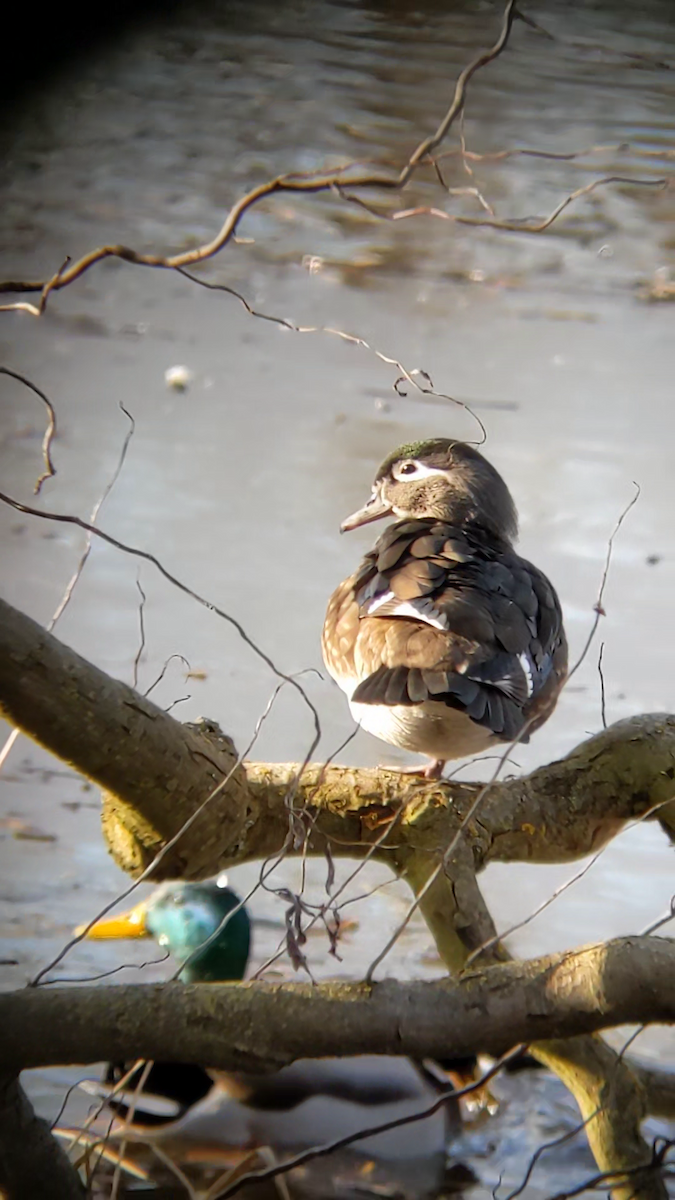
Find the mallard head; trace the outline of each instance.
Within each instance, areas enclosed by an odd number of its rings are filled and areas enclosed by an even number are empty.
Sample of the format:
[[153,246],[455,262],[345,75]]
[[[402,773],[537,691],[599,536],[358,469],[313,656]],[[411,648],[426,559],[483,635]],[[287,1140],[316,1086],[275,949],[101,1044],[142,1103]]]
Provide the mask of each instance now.
[[[151,936],[169,951],[179,964],[189,962],[179,974],[183,982],[218,982],[243,979],[250,952],[251,932],[250,919],[238,896],[228,887],[225,877],[221,875],[218,880],[198,882],[167,882],[155,890],[147,899],[130,911],[101,921],[92,927],[87,936],[95,939]],[[198,948],[213,936],[201,952]]]
[[450,439],[438,438],[402,446],[389,455],[376,474],[371,497],[365,506],[346,519],[340,528],[344,532],[388,515],[394,515],[399,518],[433,518],[446,521],[461,528],[476,528],[509,544],[517,537],[517,515],[514,503],[506,484],[493,466],[472,446]]

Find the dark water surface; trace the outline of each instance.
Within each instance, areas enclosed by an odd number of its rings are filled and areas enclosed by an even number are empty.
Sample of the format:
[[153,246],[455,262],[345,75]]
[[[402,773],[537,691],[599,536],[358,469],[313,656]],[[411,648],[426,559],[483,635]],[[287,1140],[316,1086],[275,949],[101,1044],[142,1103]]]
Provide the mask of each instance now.
[[[429,216],[387,222],[333,195],[272,197],[244,216],[236,243],[198,271],[203,279],[239,288],[254,307],[301,324],[349,331],[473,405],[488,428],[487,452],[508,480],[521,512],[521,549],[550,575],[561,595],[574,660],[587,638],[611,529],[639,483],[642,493],[616,541],[602,624],[607,720],[673,708],[675,569],[673,443],[674,305],[648,299],[650,284],[668,284],[675,257],[675,21],[670,0],[640,5],[576,2],[527,9],[552,37],[517,22],[505,53],[471,82],[463,130],[468,150],[484,154],[519,147],[565,155],[596,149],[573,159],[524,156],[461,163],[457,127],[439,164],[450,189],[477,189],[500,218],[542,218],[572,191],[603,177],[670,182],[664,190],[621,182],[582,197],[542,236],[463,227]],[[238,302],[177,277],[108,260],[51,300],[44,318],[2,313],[0,360],[46,389],[58,409],[57,477],[43,487],[44,508],[87,516],[114,469],[126,429],[121,400],[137,420],[127,463],[101,518],[104,529],[159,556],[169,569],[237,617],[286,672],[320,667],[319,633],[327,597],[373,539],[369,530],[339,539],[338,522],[366,497],[376,464],[398,443],[425,435],[475,436],[472,418],[447,402],[392,391],[397,372],[369,351],[324,333],[297,335],[248,316]],[[441,119],[460,69],[497,36],[501,10],[493,3],[259,3],[207,4],[128,30],[23,97],[4,127],[0,253],[2,278],[46,278],[65,260],[111,240],[160,254],[192,247],[212,238],[233,200],[273,175],[359,161],[398,166]],[[139,641],[138,578],[147,597],[139,685],[147,689],[170,654],[185,655],[198,678],[173,661],[154,697],[186,720],[208,713],[245,746],[276,681],[229,627],[170,588],[150,568],[97,543],[58,633],[112,675],[131,681]],[[2,951],[5,986],[17,986],[55,955],[74,924],[90,916],[125,884],[101,843],[96,792],[21,738],[0,775]],[[655,827],[639,826],[619,836],[584,878],[509,940],[514,953],[530,955],[643,928],[668,908],[673,888],[672,853]],[[44,623],[50,618],[83,547],[80,532],[0,511],[3,595]],[[577,1120],[559,1085],[537,1079],[525,1104],[506,1105],[497,1121],[467,1135],[466,1150],[486,1186],[519,1177],[534,1145]],[[0,465],[3,489],[30,503],[39,465],[42,415],[34,396],[4,377],[0,381]],[[524,770],[564,753],[602,725],[596,643],[546,727],[514,757]],[[360,921],[335,962],[321,937],[307,943],[314,975],[359,976],[406,910],[407,891],[389,883],[350,912]],[[525,917],[583,864],[492,867],[483,884],[501,930]],[[294,696],[283,693],[253,752],[260,759],[301,760],[312,736],[310,718]],[[486,215],[476,191],[448,196],[427,168],[401,196],[368,196],[387,213],[421,204],[471,216]],[[413,920],[382,969],[391,975],[433,977],[441,971],[423,923]],[[343,698],[329,682],[309,674],[305,685],[322,713],[322,755],[334,752],[352,728]],[[75,949],[58,974],[74,978],[159,956],[150,946]],[[538,1168],[527,1195],[538,1196],[589,1167],[574,1142]],[[283,904],[265,891],[253,899],[258,964],[282,938]],[[404,763],[405,756],[359,733],[341,761]],[[32,1079],[43,1111],[56,1111],[68,1072]],[[675,1061],[673,1036],[661,1029],[641,1036],[636,1049]],[[183,394],[166,388],[165,370],[183,363],[193,378]],[[326,865],[310,864],[308,894],[322,896]],[[284,863],[274,884],[299,887],[298,864]],[[375,868],[354,884],[352,896],[388,879]],[[254,884],[255,867],[231,872],[240,891]],[[140,977],[164,978],[166,965],[155,965]]]

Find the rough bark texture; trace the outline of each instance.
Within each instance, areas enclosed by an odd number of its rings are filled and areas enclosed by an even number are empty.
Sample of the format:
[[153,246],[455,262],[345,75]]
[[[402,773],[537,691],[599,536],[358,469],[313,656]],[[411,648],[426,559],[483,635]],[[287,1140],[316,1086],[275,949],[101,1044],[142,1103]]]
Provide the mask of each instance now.
[[216,872],[220,844],[233,848],[243,840],[251,815],[243,768],[234,768],[237,756],[231,739],[208,726],[183,726],[127,685],[113,679],[68,648],[27,617],[0,601],[0,714],[106,789],[103,817],[104,832],[113,856],[136,876],[187,821],[220,782],[232,771],[227,787],[227,803],[209,804],[184,835],[176,849],[165,857],[155,878],[200,878]]
[[85,1192],[76,1173],[64,1151],[51,1133],[48,1125],[36,1116],[17,1078],[3,1074],[0,1078],[0,1128],[2,1132],[0,1139],[0,1194],[7,1200],[51,1200],[84,1200]]
[[445,1058],[483,1050],[497,1056],[520,1042],[567,1037],[623,1023],[675,1020],[675,945],[665,938],[624,938],[529,961],[500,964],[437,982],[324,983],[319,985],[288,983],[129,985],[28,990],[0,995],[0,1041],[3,1069],[143,1057],[202,1062],[224,1069],[269,1070],[303,1057],[373,1053]]
[[[0,600],[0,714],[104,788],[102,826],[113,857],[128,874],[138,875],[162,846],[177,833],[234,765],[233,743],[214,726],[195,727],[180,724],[123,683],[111,679],[22,614]],[[245,764],[213,799],[151,878],[202,878],[234,864],[277,854],[288,838],[288,790],[297,787],[295,810],[307,807],[316,818],[307,850],[322,854],[329,840],[334,855],[360,856],[380,836],[383,821],[405,805],[390,842],[435,855],[455,835],[483,784],[422,780],[393,771],[309,766],[298,781],[298,764]],[[666,829],[675,829],[675,716],[656,714],[630,718],[587,740],[563,759],[535,770],[532,774],[491,785],[464,834],[478,871],[490,861],[562,862],[584,857],[612,838],[624,823],[659,807],[659,818]],[[391,863],[392,852],[385,843],[376,854]]]
[[[20,613],[0,601],[0,713],[103,787],[103,830],[114,858],[125,871],[137,876],[172,838],[178,839],[149,877],[202,878],[226,866],[286,851],[363,856],[381,836],[383,823],[397,815],[391,834],[373,851],[418,892],[421,908],[450,972],[461,972],[470,953],[495,934],[475,874],[490,861],[566,862],[598,850],[630,819],[655,815],[669,834],[675,829],[675,716],[647,715],[620,722],[580,745],[566,757],[527,776],[492,785],[428,782],[395,772],[311,767],[251,764],[237,770],[232,742],[213,727],[184,727],[123,684],[111,680]],[[212,1065],[254,1066],[314,1054],[373,1052],[447,1056],[476,1049],[502,1050],[520,1040],[532,1040],[532,1052],[556,1071],[576,1096],[600,1170],[633,1171],[650,1160],[639,1126],[646,1107],[642,1082],[599,1038],[581,1034],[616,1022],[673,1020],[670,997],[674,967],[668,942],[632,939],[533,964],[507,963],[440,985],[334,985],[308,990],[273,987],[146,988],[36,992],[0,998],[0,1014],[13,1065],[115,1058],[176,1056],[182,1037],[186,1056]],[[664,1200],[665,1184],[652,1173],[612,1184],[613,1200]],[[289,840],[289,819],[300,822],[308,817],[302,836]],[[51,1050],[34,1035],[44,1021],[51,1034]],[[507,958],[498,944],[484,961]],[[269,1045],[260,1032],[275,1031]]]

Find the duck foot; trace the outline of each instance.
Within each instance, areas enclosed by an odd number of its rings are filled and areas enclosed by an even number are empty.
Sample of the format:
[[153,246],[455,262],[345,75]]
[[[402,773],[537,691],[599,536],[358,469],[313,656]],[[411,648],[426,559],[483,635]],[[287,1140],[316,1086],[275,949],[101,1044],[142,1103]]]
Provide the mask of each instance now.
[[397,768],[400,774],[409,775],[415,775],[429,780],[440,779],[442,775],[447,760],[433,760],[425,766],[407,767]]

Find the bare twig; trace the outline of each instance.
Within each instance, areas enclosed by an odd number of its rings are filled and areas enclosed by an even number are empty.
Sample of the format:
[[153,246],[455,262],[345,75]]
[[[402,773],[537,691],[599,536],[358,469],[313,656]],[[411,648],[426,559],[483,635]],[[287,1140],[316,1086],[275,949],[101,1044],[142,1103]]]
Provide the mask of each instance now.
[[392,386],[398,395],[406,395],[400,389],[400,383],[405,380],[420,394],[426,397],[455,405],[467,412],[479,427],[482,435],[477,445],[482,445],[487,439],[487,432],[482,421],[467,402],[446,393],[437,392],[428,373],[418,368],[408,369],[396,358],[385,354],[369,343],[362,337],[343,330],[327,326],[300,326],[286,318],[282,318],[253,308],[242,294],[230,286],[202,279],[179,267],[178,272],[191,281],[208,290],[224,292],[236,298],[251,316],[270,322],[297,334],[311,334],[320,333],[337,337],[346,342],[370,352],[386,365],[392,366],[400,373]]
[[547,216],[538,219],[534,218],[501,219],[494,217],[474,217],[447,212],[434,206],[420,205],[390,213],[377,208],[358,197],[344,193],[346,199],[357,204],[379,219],[390,221],[396,221],[426,215],[465,226],[490,228],[517,233],[540,234],[548,230],[565,209],[576,200],[595,191],[599,187],[615,184],[663,189],[668,186],[668,181],[662,178],[654,180],[640,179],[612,175],[595,180],[566,195]]
[[[592,45],[594,53],[598,50],[607,55],[615,56],[619,62],[635,63],[639,65],[650,65],[662,70],[672,70],[673,66],[666,61],[649,54],[617,50],[601,43]],[[547,40],[567,47],[577,53],[587,53],[589,49],[588,43],[577,39],[570,39],[553,34],[529,16],[517,11],[515,16]]]
[[[154,1062],[150,1060],[145,1062],[133,1090],[130,1103],[124,1115],[120,1151],[120,1159],[123,1159],[126,1153],[127,1142],[124,1136],[125,1131],[129,1129],[132,1124],[140,1096],[144,1088]],[[111,1190],[110,1200],[117,1200],[122,1170],[122,1164],[119,1160],[115,1165]],[[100,1156],[94,1171],[101,1162]]]
[[[125,461],[129,445],[135,429],[135,420],[120,401],[120,408],[129,421],[130,425],[123,442],[116,467],[104,490],[92,509],[90,516],[90,524],[95,524],[102,505],[110,494],[118,479]],[[46,628],[51,632],[55,627],[70,601],[90,554],[93,534],[88,532],[84,550],[74,572],[65,588],[63,595]],[[21,732],[16,728],[11,731],[0,753],[0,772],[12,749]],[[49,401],[44,397],[49,406]]]
[[666,1159],[667,1152],[675,1144],[674,1140],[666,1140],[657,1151],[655,1142],[652,1152],[652,1158],[650,1162],[616,1170],[609,1170],[597,1173],[573,1188],[560,1192],[555,1193],[549,1200],[569,1200],[586,1192],[600,1189],[604,1190],[607,1185],[612,1189],[622,1183],[627,1183],[632,1180],[636,1180],[636,1188],[646,1179],[657,1174],[662,1178],[673,1178],[674,1171],[665,1169],[669,1164]]
[[168,949],[161,957],[146,960],[140,963],[124,963],[97,974],[78,977],[54,977],[44,981],[44,986],[51,985],[69,985],[79,983],[89,983],[108,978],[125,970],[134,970],[141,971],[148,967],[162,964],[170,958],[170,953]]
[[468,827],[498,777],[499,773],[513,750],[526,734],[532,720],[526,722],[516,739],[509,743],[499,759],[491,777],[480,790],[470,806],[437,865],[411,903],[405,915],[388,940],[383,948],[371,963],[365,977],[366,984],[372,982],[375,970],[391,950],[421,904],[448,864],[464,830]]
[[[551,1149],[561,1146],[570,1141],[586,1128],[599,1114],[602,1110],[602,1105],[590,1113],[587,1117],[565,1133],[542,1144],[537,1148],[531,1157],[524,1176],[519,1186],[508,1194],[503,1200],[514,1200],[523,1193],[529,1182],[537,1163],[544,1153]],[[617,1056],[616,1063],[614,1064],[613,1075],[617,1071],[629,1048],[644,1029],[643,1025],[628,1037]],[[494,1195],[496,1200],[496,1189]]]
[[34,494],[38,495],[46,479],[55,477],[56,472],[51,455],[52,442],[56,434],[56,414],[53,404],[44,392],[23,375],[8,368],[0,366],[0,373],[12,378],[21,383],[39,397],[46,407],[48,414],[48,421],[43,440],[42,447],[44,466],[44,471],[38,478],[34,486]]
[[398,174],[367,173],[349,178],[347,167],[330,174],[309,173],[281,175],[254,188],[231,208],[220,230],[212,241],[192,250],[170,256],[144,254],[122,245],[108,245],[95,249],[62,269],[49,281],[0,281],[0,293],[40,292],[44,295],[39,308],[25,303],[2,305],[2,311],[18,308],[39,317],[44,310],[45,289],[58,290],[71,284],[95,264],[112,256],[137,265],[167,269],[186,267],[214,256],[234,238],[239,224],[245,212],[265,197],[285,192],[319,193],[332,190],[337,186],[401,190],[410,180],[420,165],[443,141],[465,104],[467,87],[474,74],[495,60],[506,47],[514,20],[515,0],[506,0],[500,33],[492,47],[476,56],[463,70],[458,77],[452,102],[435,133],[423,139]]
[[140,662],[146,643],[144,617],[144,611],[147,598],[138,578],[136,584],[140,596],[140,600],[138,612],[139,620],[139,643],[133,664],[133,673],[132,686],[136,689],[138,685],[138,671]]
[[598,671],[600,680],[601,698],[601,717],[603,729],[607,729],[606,712],[606,706],[605,683],[604,675],[602,666],[605,644],[603,641],[600,646],[598,661]]
[[603,606],[604,593],[608,577],[614,541],[627,515],[637,502],[641,493],[640,485],[633,481],[633,485],[636,490],[634,495],[620,515],[612,531],[608,540],[605,564],[598,594],[594,607],[595,617],[585,645],[578,659],[567,675],[566,685],[582,664],[592,643],[601,617],[606,615]]
[[200,1200],[200,1196],[195,1190],[187,1177],[174,1160],[168,1155],[164,1149],[155,1142],[151,1141],[148,1144],[155,1155],[170,1171],[185,1189],[187,1195],[189,1200]]
[[[390,819],[385,823],[382,832],[369,848],[365,856],[361,859],[356,867],[331,895],[329,904],[320,906],[320,911],[312,917],[304,932],[307,933],[323,915],[328,907],[332,909],[339,895],[345,890],[367,863],[377,852],[387,839],[393,828],[400,818],[408,802],[403,800]],[[283,950],[281,950],[269,957],[255,972],[251,979],[258,979],[276,961],[282,956]]]
[[[46,967],[42,968],[30,983],[29,987],[37,987],[45,976],[64,959],[71,949],[86,937],[92,927],[106,915],[112,908],[132,894],[141,883],[145,882],[211,803],[226,787],[252,748],[280,690],[280,684],[275,690],[266,708],[259,718],[251,738],[243,753],[238,757],[228,772],[187,819],[173,837],[165,843],[134,882],[105,906],[67,942],[57,955]],[[241,901],[236,911],[243,907],[245,901]]]
[[536,148],[514,147],[498,151],[490,151],[482,153],[459,148],[453,148],[442,151],[431,160],[433,164],[443,159],[460,156],[465,160],[476,162],[498,162],[521,156],[553,161],[572,162],[581,158],[603,154],[630,154],[636,157],[659,159],[675,159],[675,149],[666,148],[652,149],[635,146],[629,142],[594,145],[570,152],[556,152]]
[[643,930],[641,932],[640,936],[644,936],[652,934],[675,918],[675,895],[672,895],[668,912],[662,916]]
[[189,662],[183,655],[176,653],[172,653],[166,660],[159,674],[148,688],[143,694],[146,699],[163,679],[170,663],[174,660],[179,660],[188,671],[192,669]]
[[548,1151],[563,1145],[572,1140],[581,1133],[598,1114],[599,1110],[597,1109],[572,1129],[546,1142],[540,1144],[532,1155],[520,1184],[506,1196],[503,1200],[514,1200],[524,1192],[530,1180],[539,1159]]
[[100,1102],[89,1114],[80,1128],[74,1131],[72,1139],[68,1147],[68,1153],[72,1152],[79,1144],[85,1141],[87,1132],[93,1123],[106,1107],[108,1101],[112,1099],[124,1089],[137,1070],[142,1069],[146,1060],[142,1058],[138,1058],[115,1084],[107,1091],[106,1095]]
[[[612,844],[608,840],[592,857],[583,868],[556,888],[551,895],[524,918],[486,941],[468,956],[465,966],[467,968],[481,955],[488,951],[514,933],[527,926],[592,869]],[[649,809],[634,821],[623,827],[625,832],[643,823],[652,819],[657,812],[671,801],[665,801]],[[641,932],[639,936],[648,935],[675,916],[675,895],[671,903],[672,913]]]
[[312,714],[314,722],[315,738],[311,753],[321,737],[320,719],[317,709],[295,677],[287,674],[280,670],[269,655],[253,640],[239,621],[224,610],[202,596],[172,574],[155,555],[124,543],[91,523],[71,514],[60,514],[42,511],[21,503],[0,491],[0,501],[23,513],[47,520],[74,525],[87,531],[123,552],[150,562],[168,582],[231,625],[242,639],[276,676],[292,685],[299,693]]
[[518,1045],[502,1056],[474,1082],[460,1089],[450,1088],[440,1093],[437,1099],[416,1113],[371,1126],[337,1139],[327,1144],[306,1150],[279,1164],[261,1171],[249,1173],[238,1180],[230,1187],[220,1193],[218,1200],[226,1200],[241,1190],[245,1185],[274,1179],[278,1175],[286,1173],[320,1157],[324,1157],[338,1150],[362,1140],[416,1122],[434,1114],[447,1103],[476,1091],[483,1087],[502,1070],[504,1066],[522,1054],[525,1046]]

